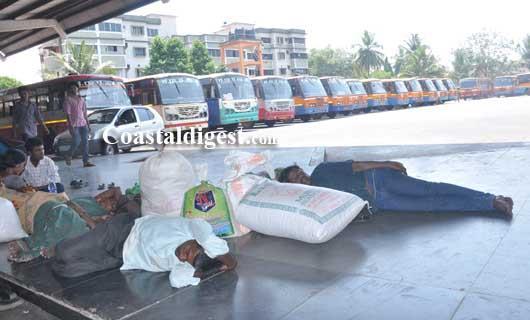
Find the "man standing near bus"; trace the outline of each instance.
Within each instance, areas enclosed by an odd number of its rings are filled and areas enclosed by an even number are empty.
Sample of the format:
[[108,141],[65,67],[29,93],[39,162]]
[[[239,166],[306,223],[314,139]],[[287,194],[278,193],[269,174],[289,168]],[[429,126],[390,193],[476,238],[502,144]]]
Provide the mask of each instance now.
[[20,139],[26,142],[29,138],[33,138],[38,136],[37,122],[42,125],[45,135],[50,134],[43,120],[40,112],[36,104],[30,101],[29,93],[27,89],[23,87],[19,87],[18,92],[21,99],[18,103],[15,104],[12,120],[13,136],[16,139]]
[[83,167],[92,167],[95,165],[89,162],[89,152],[88,137],[90,130],[86,104],[83,98],[79,96],[79,86],[75,83],[69,84],[67,96],[64,101],[63,107],[66,114],[68,128],[72,138],[71,148],[65,160],[66,164],[70,167],[72,158],[80,144],[81,144],[83,155]]

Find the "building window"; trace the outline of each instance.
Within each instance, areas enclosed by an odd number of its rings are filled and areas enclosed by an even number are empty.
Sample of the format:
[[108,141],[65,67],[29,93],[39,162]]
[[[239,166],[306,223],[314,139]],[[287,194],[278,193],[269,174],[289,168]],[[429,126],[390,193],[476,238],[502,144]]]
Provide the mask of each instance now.
[[134,36],[143,36],[145,34],[144,31],[144,27],[142,26],[132,26],[131,29],[131,34]]
[[226,50],[226,57],[234,58],[238,58],[239,56],[239,51],[237,50]]
[[103,53],[118,53],[118,46],[103,46]]
[[273,60],[273,54],[262,54],[262,59],[265,60]]
[[109,23],[105,22],[103,23],[99,23],[98,25],[99,31],[112,32],[122,32],[122,28],[121,24],[113,23]]
[[147,28],[147,33],[148,37],[154,37],[159,35],[158,29],[153,29]]
[[88,26],[81,29],[81,30],[86,31],[95,31],[96,29],[95,25],[90,25],[92,26]]
[[277,37],[276,40],[277,44],[284,44],[284,38],[282,37]]
[[295,44],[304,44],[305,46],[305,38],[293,38]]
[[261,41],[266,44],[270,44],[271,42],[271,38],[269,37],[263,37],[262,36]]
[[296,53],[291,53],[290,55],[291,59],[307,59],[308,57],[307,53],[298,53],[294,52]]
[[145,57],[146,55],[146,48],[134,47],[136,48],[133,48],[134,53],[133,51],[135,57]]
[[280,74],[282,75],[286,75],[287,73],[287,69],[285,68],[280,68]]
[[220,57],[220,49],[208,49],[208,53],[210,57]]
[[280,60],[284,60],[286,59],[286,55],[285,52],[279,52],[278,55],[278,59]]
[[264,69],[264,75],[274,75],[274,70],[270,69]]

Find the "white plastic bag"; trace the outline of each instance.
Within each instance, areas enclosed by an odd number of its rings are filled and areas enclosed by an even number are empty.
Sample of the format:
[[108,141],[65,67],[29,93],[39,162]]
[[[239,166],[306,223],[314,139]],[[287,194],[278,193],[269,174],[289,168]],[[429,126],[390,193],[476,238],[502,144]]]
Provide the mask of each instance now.
[[197,182],[196,175],[193,166],[183,155],[176,151],[166,149],[146,159],[140,168],[139,174],[142,202],[142,216],[153,215],[180,216],[182,211],[183,203],[185,192],[194,186]]
[[367,202],[352,194],[330,189],[298,184],[281,183],[269,180],[264,180],[252,188],[239,203],[237,211],[237,218],[240,223],[255,231],[268,235],[288,238],[311,243],[320,243],[330,240],[347,226],[361,211]]
[[0,197],[0,242],[8,242],[13,240],[17,240],[28,236],[22,228],[18,215],[11,201]]

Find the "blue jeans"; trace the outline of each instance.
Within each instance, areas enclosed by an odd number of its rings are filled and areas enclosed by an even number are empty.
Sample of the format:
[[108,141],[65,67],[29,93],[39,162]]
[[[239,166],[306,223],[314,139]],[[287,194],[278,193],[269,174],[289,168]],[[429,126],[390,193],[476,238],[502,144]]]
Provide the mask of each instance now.
[[384,168],[385,169],[374,169],[365,172],[366,181],[370,192],[372,196],[373,204],[377,209],[393,211],[414,211],[437,212],[475,212],[494,211],[493,203],[494,195],[473,190],[451,184],[430,182],[410,177],[396,170]]
[[74,127],[73,130],[72,142],[71,147],[69,153],[72,158],[73,158],[78,147],[81,145],[83,153],[83,161],[84,163],[88,162],[89,158],[89,154],[88,133],[88,126],[82,127]]

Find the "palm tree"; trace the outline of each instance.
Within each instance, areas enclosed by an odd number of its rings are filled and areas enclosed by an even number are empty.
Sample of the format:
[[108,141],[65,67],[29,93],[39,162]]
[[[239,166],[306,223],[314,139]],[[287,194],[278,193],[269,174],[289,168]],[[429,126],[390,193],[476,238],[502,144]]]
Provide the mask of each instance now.
[[417,50],[420,47],[424,45],[419,35],[417,34],[411,34],[408,40],[405,41],[405,46],[400,46],[401,49],[402,47],[405,51],[409,52],[413,52]]
[[414,51],[409,53],[406,57],[403,65],[401,71],[401,75],[408,77],[436,77],[443,76],[445,70],[438,63],[436,57],[432,54],[427,46],[422,45]]
[[50,52],[56,59],[62,69],[68,73],[86,74],[103,73],[113,73],[114,70],[111,68],[112,62],[105,62],[96,67],[93,58],[95,52],[94,48],[86,44],[84,40],[78,46],[70,42],[66,43],[66,54],[61,54],[53,52]]
[[365,30],[363,34],[361,44],[356,45],[357,49],[354,60],[365,72],[368,76],[373,71],[378,69],[384,65],[384,54],[379,50],[383,48],[379,43],[375,41],[375,35]]

